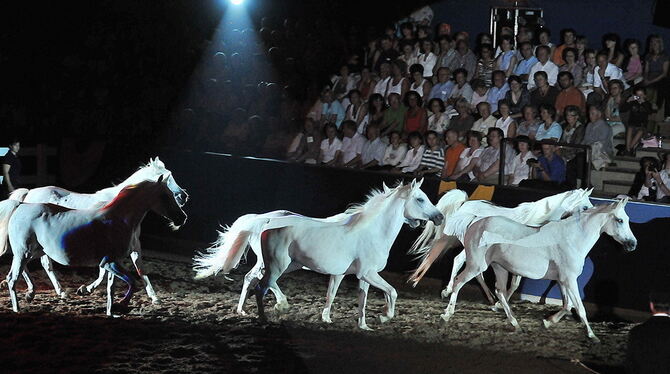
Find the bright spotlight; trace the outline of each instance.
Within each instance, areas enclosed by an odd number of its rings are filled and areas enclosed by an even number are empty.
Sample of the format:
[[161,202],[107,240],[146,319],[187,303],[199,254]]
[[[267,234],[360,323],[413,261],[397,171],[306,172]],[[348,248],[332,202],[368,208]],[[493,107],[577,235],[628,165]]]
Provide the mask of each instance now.
[[243,0],[230,0],[230,3],[234,5],[239,5],[243,3],[245,1]]

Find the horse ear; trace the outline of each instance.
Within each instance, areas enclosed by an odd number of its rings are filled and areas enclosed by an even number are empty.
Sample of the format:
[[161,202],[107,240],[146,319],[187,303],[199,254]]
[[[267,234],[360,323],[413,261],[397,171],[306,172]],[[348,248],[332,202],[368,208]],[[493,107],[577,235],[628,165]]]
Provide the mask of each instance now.
[[414,189],[415,188],[417,183],[416,179],[413,179],[411,183],[411,189]]
[[617,208],[624,208],[628,202],[629,201],[629,197],[627,196],[618,201]]
[[417,182],[416,188],[420,188],[423,182],[424,182],[424,178],[421,178],[418,183]]
[[158,179],[157,182],[158,183],[162,183],[163,179],[164,179],[164,175],[161,174]]
[[584,196],[588,197],[590,196],[594,189],[593,186],[592,188],[585,190],[584,195]]
[[384,193],[388,193],[390,192],[390,188],[384,183],[386,182],[383,182],[383,189]]

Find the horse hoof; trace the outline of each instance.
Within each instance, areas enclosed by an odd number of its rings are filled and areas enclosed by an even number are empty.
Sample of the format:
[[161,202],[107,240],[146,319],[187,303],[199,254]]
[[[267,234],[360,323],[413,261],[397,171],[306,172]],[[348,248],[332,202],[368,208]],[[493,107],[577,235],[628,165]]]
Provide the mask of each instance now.
[[452,316],[446,313],[442,314],[441,313],[440,317],[445,323],[449,322],[449,321],[451,317]]
[[247,312],[242,309],[237,309],[236,312],[238,315],[243,316],[247,316],[248,314]]
[[322,317],[322,321],[325,323],[330,324],[332,324],[332,320],[328,317]]
[[87,288],[83,285],[77,289],[76,294],[82,296],[90,294],[90,293]]
[[592,343],[599,344],[600,344],[600,340],[597,336],[593,335],[588,337],[590,338]]
[[363,325],[359,325],[359,327],[361,330],[368,331],[374,331],[373,329],[369,327],[365,324]]
[[0,281],[0,289],[8,286],[8,284],[7,280],[4,280]]
[[284,313],[288,311],[289,309],[289,304],[287,303],[278,303],[274,305],[274,309],[278,312],[280,313]]
[[226,275],[224,275],[223,278],[228,281],[233,281],[235,280],[231,278]]
[[541,320],[543,321],[543,326],[547,329],[551,326],[551,322],[545,319]]
[[384,315],[379,315],[378,318],[379,322],[383,324],[389,322],[391,319],[392,318]]
[[445,288],[445,289],[441,291],[441,298],[443,299],[447,299],[451,293],[451,291]]
[[34,292],[27,292],[24,296],[25,301],[29,303],[31,303],[33,300],[35,295]]
[[63,299],[67,299],[69,295],[68,294],[67,292],[63,291],[62,291],[60,295],[60,298]]
[[155,305],[160,305],[162,304],[162,300],[156,297],[157,298],[152,298],[152,304]]

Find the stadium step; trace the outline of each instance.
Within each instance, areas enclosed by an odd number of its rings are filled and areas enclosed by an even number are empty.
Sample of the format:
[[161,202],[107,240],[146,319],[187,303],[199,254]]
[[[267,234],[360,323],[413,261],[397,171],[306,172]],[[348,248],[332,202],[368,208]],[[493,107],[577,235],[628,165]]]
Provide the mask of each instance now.
[[611,180],[603,180],[603,192],[609,194],[627,194],[631,186],[633,181]]
[[633,169],[638,170],[640,167],[639,161],[640,159],[635,157],[627,156],[615,156],[612,163],[609,165],[619,168]]

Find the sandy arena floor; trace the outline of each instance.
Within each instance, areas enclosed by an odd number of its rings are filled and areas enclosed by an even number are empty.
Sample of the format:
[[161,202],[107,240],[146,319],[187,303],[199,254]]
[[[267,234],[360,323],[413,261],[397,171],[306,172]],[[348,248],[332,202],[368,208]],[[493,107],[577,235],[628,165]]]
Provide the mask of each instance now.
[[[383,306],[383,295],[372,287],[368,303],[368,323],[375,331],[361,331],[356,328],[357,280],[347,277],[339,290],[332,314],[333,324],[327,325],[320,321],[328,277],[304,271],[289,274],[278,282],[292,303],[288,313],[279,314],[269,307],[269,323],[263,324],[256,320],[256,309],[252,302],[247,303],[248,316],[238,316],[234,311],[241,287],[242,271],[233,273],[233,283],[220,277],[194,282],[189,264],[149,258],[145,266],[163,303],[153,306],[143,290],[134,297],[132,313],[120,318],[107,318],[104,314],[104,287],[87,297],[76,296],[73,291],[80,285],[93,279],[97,270],[57,269],[63,284],[71,295],[66,301],[57,298],[37,261],[31,266],[38,293],[31,304],[21,301],[23,311],[19,314],[12,313],[6,287],[0,294],[0,360],[3,372],[123,373],[180,372],[262,373],[382,373],[589,373],[586,369],[570,361],[576,358],[602,373],[619,372],[625,356],[627,333],[634,324],[619,322],[596,322],[591,325],[603,343],[589,343],[582,325],[569,316],[549,331],[542,326],[541,318],[559,309],[553,306],[516,302],[512,307],[524,331],[516,334],[502,314],[491,311],[475,288],[463,292],[454,317],[447,325],[438,318],[446,304],[439,298],[439,282],[428,279],[416,289],[407,288],[399,275],[384,274],[385,278],[398,287],[397,319],[382,325],[376,319]],[[3,278],[9,268],[5,263],[0,269]],[[266,305],[274,305],[273,296],[267,296]],[[19,290],[26,288],[21,280]]]

